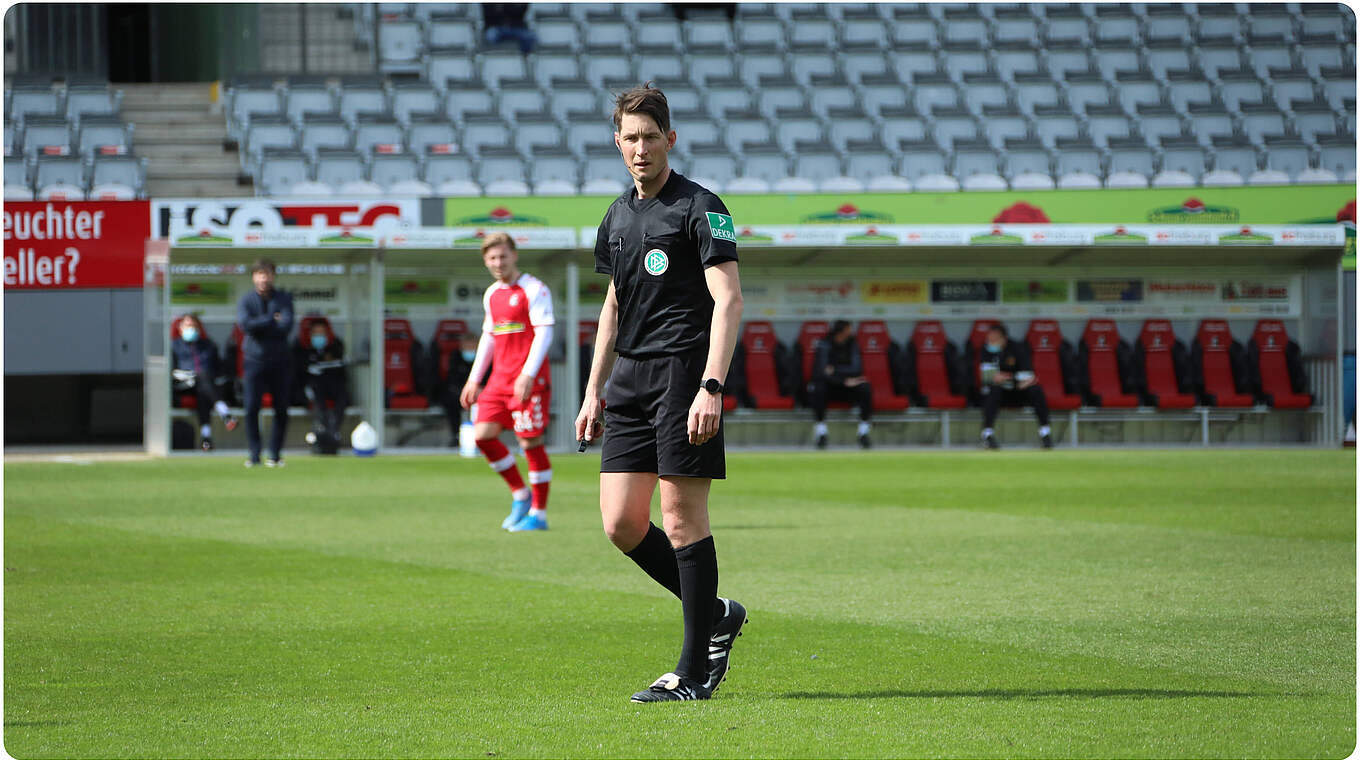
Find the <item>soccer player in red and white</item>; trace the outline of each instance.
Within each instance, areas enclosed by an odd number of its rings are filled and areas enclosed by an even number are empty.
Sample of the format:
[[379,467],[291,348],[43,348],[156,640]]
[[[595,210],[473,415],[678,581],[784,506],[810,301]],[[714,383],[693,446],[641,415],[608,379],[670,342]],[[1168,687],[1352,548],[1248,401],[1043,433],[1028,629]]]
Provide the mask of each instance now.
[[[551,294],[542,281],[517,269],[517,250],[514,240],[503,231],[487,234],[481,246],[484,263],[496,281],[485,291],[483,332],[468,379],[459,397],[464,409],[476,404],[475,435],[478,447],[487,458],[492,468],[504,478],[512,493],[511,514],[503,521],[502,528],[514,532],[547,529],[546,508],[552,472],[543,441],[551,399],[550,370],[547,356],[552,339],[554,321]],[[530,487],[526,487],[512,455],[498,437],[506,428],[512,429],[528,461]],[[492,372],[484,390],[481,384],[490,363]]]

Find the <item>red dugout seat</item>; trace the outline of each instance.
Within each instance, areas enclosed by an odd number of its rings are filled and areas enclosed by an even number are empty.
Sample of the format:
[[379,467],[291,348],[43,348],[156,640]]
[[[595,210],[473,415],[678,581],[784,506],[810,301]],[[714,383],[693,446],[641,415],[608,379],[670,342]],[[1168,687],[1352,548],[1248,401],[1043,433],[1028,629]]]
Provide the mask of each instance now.
[[1071,410],[1081,407],[1081,399],[1078,395],[1066,393],[1065,375],[1060,354],[1062,348],[1063,340],[1059,326],[1055,320],[1045,319],[1037,319],[1031,321],[1025,340],[1031,352],[1031,362],[1038,381],[1043,391],[1050,408],[1057,410]]
[[436,365],[436,378],[441,385],[448,379],[448,357],[451,352],[461,350],[461,339],[468,331],[467,323],[463,320],[457,319],[443,319],[437,323],[430,342],[431,353]]
[[1114,321],[1107,319],[1090,319],[1080,340],[1085,353],[1088,384],[1092,404],[1105,408],[1133,408],[1139,406],[1139,400],[1136,395],[1125,393],[1119,363],[1119,353],[1120,338]]
[[[807,404],[807,387],[811,380],[813,363],[815,358],[817,343],[829,334],[829,323],[822,321],[808,321],[801,326],[795,347],[796,365],[800,373],[796,386],[796,395],[801,402]],[[832,401],[827,404],[828,408],[849,408],[848,402]]]
[[1251,394],[1238,391],[1239,384],[1234,369],[1234,343],[1227,321],[1218,319],[1206,319],[1201,322],[1193,345],[1197,379],[1205,402],[1212,406],[1239,408],[1254,406],[1255,400]]
[[914,363],[916,370],[917,388],[927,407],[937,409],[963,409],[966,405],[965,397],[952,393],[949,370],[946,360],[948,341],[940,321],[929,320],[916,323],[909,348],[914,354]]
[[1138,340],[1138,346],[1141,354],[1146,388],[1154,404],[1160,409],[1187,409],[1195,406],[1195,398],[1190,394],[1181,392],[1174,354],[1176,339],[1170,321],[1161,319],[1151,319],[1144,322]]
[[1275,408],[1288,409],[1304,409],[1312,406],[1313,394],[1295,391],[1295,386],[1302,387],[1302,367],[1290,365],[1291,354],[1297,354],[1297,345],[1290,342],[1282,320],[1262,319],[1255,326],[1248,348],[1260,381],[1260,389],[1266,403]]
[[884,321],[864,321],[859,326],[857,335],[862,361],[864,374],[870,384],[873,401],[873,408],[877,411],[898,411],[906,409],[909,405],[909,398],[896,394],[891,365],[889,358],[890,337]]
[[740,341],[744,354],[746,391],[754,407],[758,409],[793,409],[794,398],[781,394],[776,353],[778,343],[772,323],[766,321],[756,321],[745,324]]
[[417,371],[415,366],[418,344],[409,321],[404,319],[390,318],[384,320],[384,383],[388,406],[395,409],[428,409],[428,400],[418,392],[416,381]]

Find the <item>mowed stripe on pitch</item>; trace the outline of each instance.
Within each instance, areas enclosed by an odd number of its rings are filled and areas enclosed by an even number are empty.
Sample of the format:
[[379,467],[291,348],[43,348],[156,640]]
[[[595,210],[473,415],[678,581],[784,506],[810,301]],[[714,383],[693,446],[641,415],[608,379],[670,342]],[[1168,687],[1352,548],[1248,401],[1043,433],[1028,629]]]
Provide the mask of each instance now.
[[[1166,669],[1139,669],[1096,658],[920,634],[892,626],[831,622],[766,611],[743,642],[731,690],[683,718],[615,703],[619,686],[673,655],[675,632],[662,620],[672,603],[550,585],[498,580],[454,570],[199,539],[161,537],[12,517],[7,520],[7,677],[6,746],[20,756],[107,753],[136,755],[315,754],[706,755],[993,755],[1122,753],[1327,754],[1345,745],[1348,702],[1321,689],[1297,693],[1257,679],[1191,677]],[[1243,724],[1244,712],[1264,722]]]

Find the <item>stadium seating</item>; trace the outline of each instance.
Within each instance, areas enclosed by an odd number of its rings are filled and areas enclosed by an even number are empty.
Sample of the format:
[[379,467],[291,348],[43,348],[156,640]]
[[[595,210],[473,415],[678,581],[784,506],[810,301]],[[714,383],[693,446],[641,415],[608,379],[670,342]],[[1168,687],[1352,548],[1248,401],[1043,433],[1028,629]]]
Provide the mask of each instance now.
[[109,85],[73,77],[62,83],[22,83],[5,91],[5,198],[11,200],[38,199],[97,200],[145,198],[145,163],[132,155],[133,127],[121,119],[122,91],[110,89]]
[[1241,408],[1254,406],[1255,401],[1248,375],[1245,350],[1241,344],[1233,339],[1226,321],[1219,319],[1206,319],[1201,322],[1192,345],[1192,367],[1201,402],[1209,406],[1229,408]]
[[909,398],[896,392],[899,384],[894,366],[899,363],[897,356],[900,349],[890,338],[886,325],[881,321],[862,321],[858,327],[857,335],[863,366],[863,371],[872,391],[873,406],[876,411],[901,411],[909,406]]
[[1132,348],[1120,338],[1114,321],[1107,319],[1091,319],[1087,323],[1079,345],[1079,364],[1085,371],[1085,381],[1084,394],[1086,403],[1094,407],[1111,408],[1132,408],[1140,405],[1140,401],[1132,382]]
[[1068,392],[1074,374],[1071,345],[1063,339],[1057,321],[1049,319],[1036,319],[1031,321],[1026,337],[1025,342],[1031,354],[1031,360],[1036,377],[1043,391],[1050,408],[1056,410],[1070,410],[1080,408],[1082,400],[1079,395]]
[[[230,133],[243,141],[257,113],[286,119],[308,140],[301,114],[311,110],[335,114],[352,124],[357,114],[374,111],[393,117],[413,144],[416,115],[442,118],[470,157],[466,172],[428,185],[457,181],[461,194],[485,192],[482,174],[480,145],[508,147],[522,166],[511,172],[534,193],[561,194],[565,182],[582,189],[623,175],[616,153],[587,156],[585,137],[609,149],[607,118],[610,93],[632,82],[653,78],[668,93],[682,148],[710,146],[689,157],[688,173],[746,193],[771,188],[853,188],[930,190],[1219,184],[1345,181],[1355,173],[1354,19],[1345,7],[1331,4],[1038,4],[1023,6],[807,5],[738,5],[735,25],[706,13],[679,20],[662,4],[531,4],[528,21],[539,37],[538,49],[526,57],[504,46],[483,46],[478,14],[453,4],[395,3],[376,13],[357,5],[355,16],[380,29],[379,68],[394,79],[236,88],[227,96]],[[573,166],[538,178],[533,151],[561,133]],[[62,102],[15,88],[19,114],[63,115]],[[1273,159],[1282,138],[1296,140],[1287,159]],[[258,180],[260,152],[252,151],[243,166]],[[521,118],[521,112],[543,109],[549,119]]]
[[954,392],[952,365],[955,361],[956,349],[947,339],[943,327],[939,321],[927,320],[916,323],[907,351],[910,355],[910,362],[915,368],[916,405],[935,409],[964,409],[967,405],[967,398]]
[[789,363],[788,350],[777,340],[772,323],[762,321],[746,322],[742,332],[740,342],[744,357],[744,389],[746,399],[751,407],[758,409],[790,409],[794,407],[793,389],[788,381],[788,372],[784,369]]
[[1307,381],[1303,368],[1298,344],[1288,338],[1283,322],[1271,319],[1263,319],[1258,322],[1248,343],[1248,365],[1258,379],[1261,401],[1274,408],[1293,409],[1304,409],[1312,406],[1314,396],[1306,391]]
[[429,402],[416,381],[420,377],[422,366],[422,348],[415,338],[409,321],[405,319],[387,318],[384,322],[384,384],[386,407],[393,409],[428,409]]

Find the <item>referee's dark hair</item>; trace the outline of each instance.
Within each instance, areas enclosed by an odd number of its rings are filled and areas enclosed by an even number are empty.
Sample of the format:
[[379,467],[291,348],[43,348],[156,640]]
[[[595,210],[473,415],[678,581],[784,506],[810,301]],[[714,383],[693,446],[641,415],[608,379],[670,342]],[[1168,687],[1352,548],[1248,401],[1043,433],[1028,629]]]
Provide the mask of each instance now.
[[665,95],[649,81],[621,93],[616,97],[613,121],[616,130],[621,129],[621,121],[624,115],[630,113],[642,114],[652,118],[664,135],[670,131],[670,119],[668,103]]

